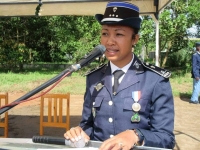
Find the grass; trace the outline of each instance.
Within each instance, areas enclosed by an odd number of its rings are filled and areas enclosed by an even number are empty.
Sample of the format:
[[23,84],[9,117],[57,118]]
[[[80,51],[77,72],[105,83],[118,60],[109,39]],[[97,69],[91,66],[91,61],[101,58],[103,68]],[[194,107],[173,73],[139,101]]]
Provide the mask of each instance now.
[[[29,92],[36,88],[42,84],[48,81],[59,74],[63,70],[58,70],[40,69],[38,72],[38,68],[37,70],[30,70],[20,73],[6,72],[8,73],[0,73],[0,92]],[[80,75],[84,73],[80,71],[78,72],[73,72],[71,76],[67,77],[64,78],[56,87],[51,90],[51,92],[56,93],[63,93],[70,92],[71,94],[78,95],[83,95],[85,92],[85,81],[86,77],[82,75]],[[187,73],[183,75],[174,73],[176,75],[174,75],[170,78],[170,82],[172,87],[172,91],[174,96],[179,96],[190,97],[190,96],[192,92],[192,81],[191,74]],[[52,85],[44,89],[44,91],[50,88]]]
[[[0,92],[10,92],[8,93],[15,92],[29,92],[41,85],[52,79],[54,77],[61,73],[63,71],[49,71],[45,70],[47,71],[34,71],[19,73],[14,73],[10,72],[6,73],[0,73]],[[58,85],[51,90],[51,92],[58,93],[64,93],[69,92],[72,94],[84,94],[85,88],[85,79],[86,77],[75,72],[71,76],[67,77],[64,78]],[[53,84],[46,88],[44,91],[52,87]]]
[[186,73],[186,74],[174,76],[175,77],[170,78],[170,81],[172,88],[173,95],[176,97],[177,96],[181,97],[182,96],[189,98],[190,98],[190,97],[192,93],[192,89],[193,79],[191,77],[191,73]]

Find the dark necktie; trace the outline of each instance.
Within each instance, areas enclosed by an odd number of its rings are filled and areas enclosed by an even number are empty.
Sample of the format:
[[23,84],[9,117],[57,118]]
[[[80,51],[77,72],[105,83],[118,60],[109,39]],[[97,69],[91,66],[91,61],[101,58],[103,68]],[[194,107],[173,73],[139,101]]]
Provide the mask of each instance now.
[[121,70],[115,70],[117,71],[113,72],[114,78],[113,93],[115,93],[116,92],[119,85],[119,78],[125,73]]

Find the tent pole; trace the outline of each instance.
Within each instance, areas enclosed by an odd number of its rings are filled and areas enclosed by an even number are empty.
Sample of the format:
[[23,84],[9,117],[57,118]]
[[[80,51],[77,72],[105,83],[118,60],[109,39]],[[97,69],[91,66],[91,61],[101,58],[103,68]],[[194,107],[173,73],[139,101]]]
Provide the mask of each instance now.
[[159,22],[157,18],[156,19],[155,15],[152,14],[151,16],[155,23],[156,27],[156,32],[155,30],[156,34],[155,36],[156,44],[155,59],[155,65],[159,67],[160,67],[159,58],[160,57],[159,54]]
[[156,48],[155,59],[156,61],[155,60],[155,65],[159,67],[160,66],[159,59],[159,21],[157,20],[155,21],[156,27]]

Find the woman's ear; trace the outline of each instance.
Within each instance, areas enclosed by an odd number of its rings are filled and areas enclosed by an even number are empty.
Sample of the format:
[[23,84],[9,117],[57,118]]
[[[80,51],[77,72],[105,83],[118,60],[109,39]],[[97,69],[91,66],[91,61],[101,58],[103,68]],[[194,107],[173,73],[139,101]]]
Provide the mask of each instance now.
[[139,34],[134,35],[134,38],[132,40],[132,45],[133,47],[138,43],[139,39]]

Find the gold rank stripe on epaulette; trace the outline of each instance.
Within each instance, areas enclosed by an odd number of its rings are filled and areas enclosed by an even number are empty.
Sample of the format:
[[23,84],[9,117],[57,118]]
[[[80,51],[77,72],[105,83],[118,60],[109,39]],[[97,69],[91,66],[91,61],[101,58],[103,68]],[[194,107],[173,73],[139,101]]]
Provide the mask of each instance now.
[[143,62],[145,63],[142,63],[144,67],[145,67],[153,71],[154,72],[155,72],[160,75],[164,77],[165,78],[169,78],[171,76],[171,72],[167,70],[161,68],[151,64],[147,63]]
[[108,64],[102,64],[96,68],[94,68],[87,72],[85,75],[86,76],[102,68],[106,65]]

